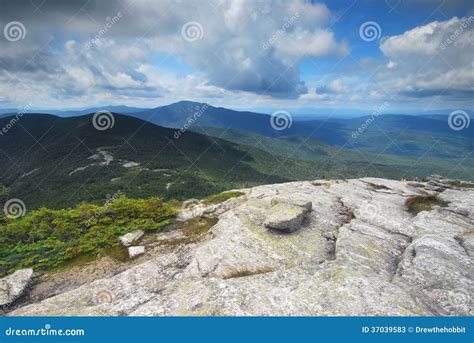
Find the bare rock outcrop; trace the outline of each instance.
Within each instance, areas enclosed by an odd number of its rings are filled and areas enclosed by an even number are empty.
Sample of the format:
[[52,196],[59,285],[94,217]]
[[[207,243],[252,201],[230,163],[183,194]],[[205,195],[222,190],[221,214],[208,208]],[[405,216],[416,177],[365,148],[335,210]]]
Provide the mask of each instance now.
[[26,269],[22,269],[18,270],[11,274],[5,277],[0,279],[0,306],[7,306],[14,302],[18,298],[23,294],[30,284],[33,277],[33,269],[30,268]]
[[[416,213],[408,212],[404,201],[416,195],[434,195],[433,185],[422,182],[413,183],[373,178],[350,180],[295,182],[262,186],[241,190],[246,195],[211,210],[203,208],[201,214],[215,216],[219,220],[200,241],[190,244],[169,245],[169,251],[159,256],[142,256],[143,262],[115,275],[99,279],[66,292],[14,310],[9,315],[226,315],[289,315],[294,316],[319,315],[473,315],[474,279],[473,244],[474,236],[474,188],[444,188],[437,197],[447,205]],[[280,207],[294,211],[284,226],[290,233],[267,229],[274,215],[288,215]],[[312,204],[311,211],[303,205]]]

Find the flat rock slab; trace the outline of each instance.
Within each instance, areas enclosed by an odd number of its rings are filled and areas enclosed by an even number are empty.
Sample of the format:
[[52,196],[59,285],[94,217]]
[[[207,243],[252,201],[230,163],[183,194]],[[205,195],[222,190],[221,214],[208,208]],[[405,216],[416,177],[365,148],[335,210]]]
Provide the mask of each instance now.
[[136,230],[119,237],[119,239],[120,241],[123,246],[127,247],[138,241],[144,234],[144,231],[140,230]]
[[130,258],[133,258],[137,256],[141,255],[145,253],[145,247],[143,246],[133,246],[128,248],[128,253]]
[[283,202],[277,204],[270,209],[267,217],[264,223],[265,227],[285,232],[293,232],[299,229],[303,221],[305,213],[308,211],[305,207],[294,205],[287,203]]
[[29,268],[15,271],[14,273],[0,279],[0,306],[4,306],[10,304],[22,295],[28,286],[32,279],[33,275],[33,269]]

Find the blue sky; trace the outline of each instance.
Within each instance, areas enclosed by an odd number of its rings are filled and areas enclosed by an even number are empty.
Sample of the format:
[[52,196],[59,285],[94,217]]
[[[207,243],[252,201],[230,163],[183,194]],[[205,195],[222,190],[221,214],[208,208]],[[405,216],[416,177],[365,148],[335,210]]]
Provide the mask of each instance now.
[[23,108],[81,108],[102,105],[125,105],[143,107],[154,107],[185,99],[238,109],[256,109],[264,111],[283,109],[296,113],[353,112],[369,111],[384,104],[387,112],[419,113],[457,109],[473,109],[474,81],[474,13],[472,1],[419,0],[353,1],[308,2],[303,0],[281,1],[254,0],[164,1],[90,1],[64,2],[52,0],[36,5],[29,1],[4,1],[0,3],[0,24],[4,34],[0,41],[0,106]]

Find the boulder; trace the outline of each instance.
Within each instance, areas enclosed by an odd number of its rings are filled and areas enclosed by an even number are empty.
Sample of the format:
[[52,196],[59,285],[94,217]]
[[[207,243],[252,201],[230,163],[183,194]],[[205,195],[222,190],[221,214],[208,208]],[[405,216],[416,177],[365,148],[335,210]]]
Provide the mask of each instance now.
[[136,230],[119,237],[119,239],[121,243],[124,247],[128,247],[132,245],[132,244],[136,242],[144,235],[144,231],[140,230]]
[[290,204],[288,203],[282,202],[277,204],[270,209],[267,217],[264,223],[265,227],[285,232],[291,232],[295,231],[299,229],[303,221],[305,213],[308,211],[306,208],[299,206]]
[[145,247],[143,246],[133,246],[128,248],[128,253],[130,258],[133,258],[137,256],[141,255],[145,253]]
[[33,269],[30,268],[18,270],[11,274],[1,279],[0,280],[0,306],[5,306],[12,303],[24,293],[31,281],[33,277]]

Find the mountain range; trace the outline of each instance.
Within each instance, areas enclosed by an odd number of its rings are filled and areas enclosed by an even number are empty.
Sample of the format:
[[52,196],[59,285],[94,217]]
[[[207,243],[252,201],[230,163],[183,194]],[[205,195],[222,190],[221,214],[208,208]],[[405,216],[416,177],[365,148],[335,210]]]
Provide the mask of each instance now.
[[101,202],[119,190],[131,197],[143,197],[160,195],[168,199],[182,200],[202,197],[229,189],[255,186],[259,184],[322,178],[349,178],[367,176],[383,177],[391,179],[421,177],[436,173],[453,178],[471,179],[474,172],[473,146],[474,128],[470,126],[458,131],[452,130],[446,121],[423,116],[387,115],[346,119],[334,118],[323,120],[297,120],[286,116],[283,129],[278,128],[270,115],[251,112],[241,112],[200,103],[183,101],[147,111],[134,108],[111,108],[114,125],[104,132],[94,127],[94,113],[63,117],[51,114],[26,114],[13,124],[9,115],[0,118],[0,128],[10,128],[0,134],[0,183],[10,188],[13,195],[24,200],[32,208],[46,206],[58,208],[73,205],[82,201]]
[[[447,117],[445,121],[428,117],[422,117],[403,115],[381,115],[374,118],[367,116],[347,119],[333,118],[322,120],[295,120],[291,119],[291,123],[283,122],[283,129],[278,130],[272,127],[272,116],[251,112],[242,112],[221,108],[217,108],[207,104],[184,101],[130,115],[165,127],[176,128],[184,128],[195,114],[199,114],[198,118],[191,124],[191,130],[198,130],[205,133],[205,128],[233,129],[246,131],[269,137],[280,137],[303,136],[311,140],[331,145],[338,145],[347,148],[367,149],[375,153],[388,153],[400,155],[418,156],[427,152],[431,155],[446,157],[462,157],[473,148],[474,127],[468,127],[460,131],[453,131],[448,124]],[[429,146],[435,142],[442,144],[444,148],[429,151]],[[368,121],[373,122],[354,139],[354,132],[366,125]],[[393,144],[394,140],[402,135],[403,144]],[[389,152],[385,151],[388,145]]]

